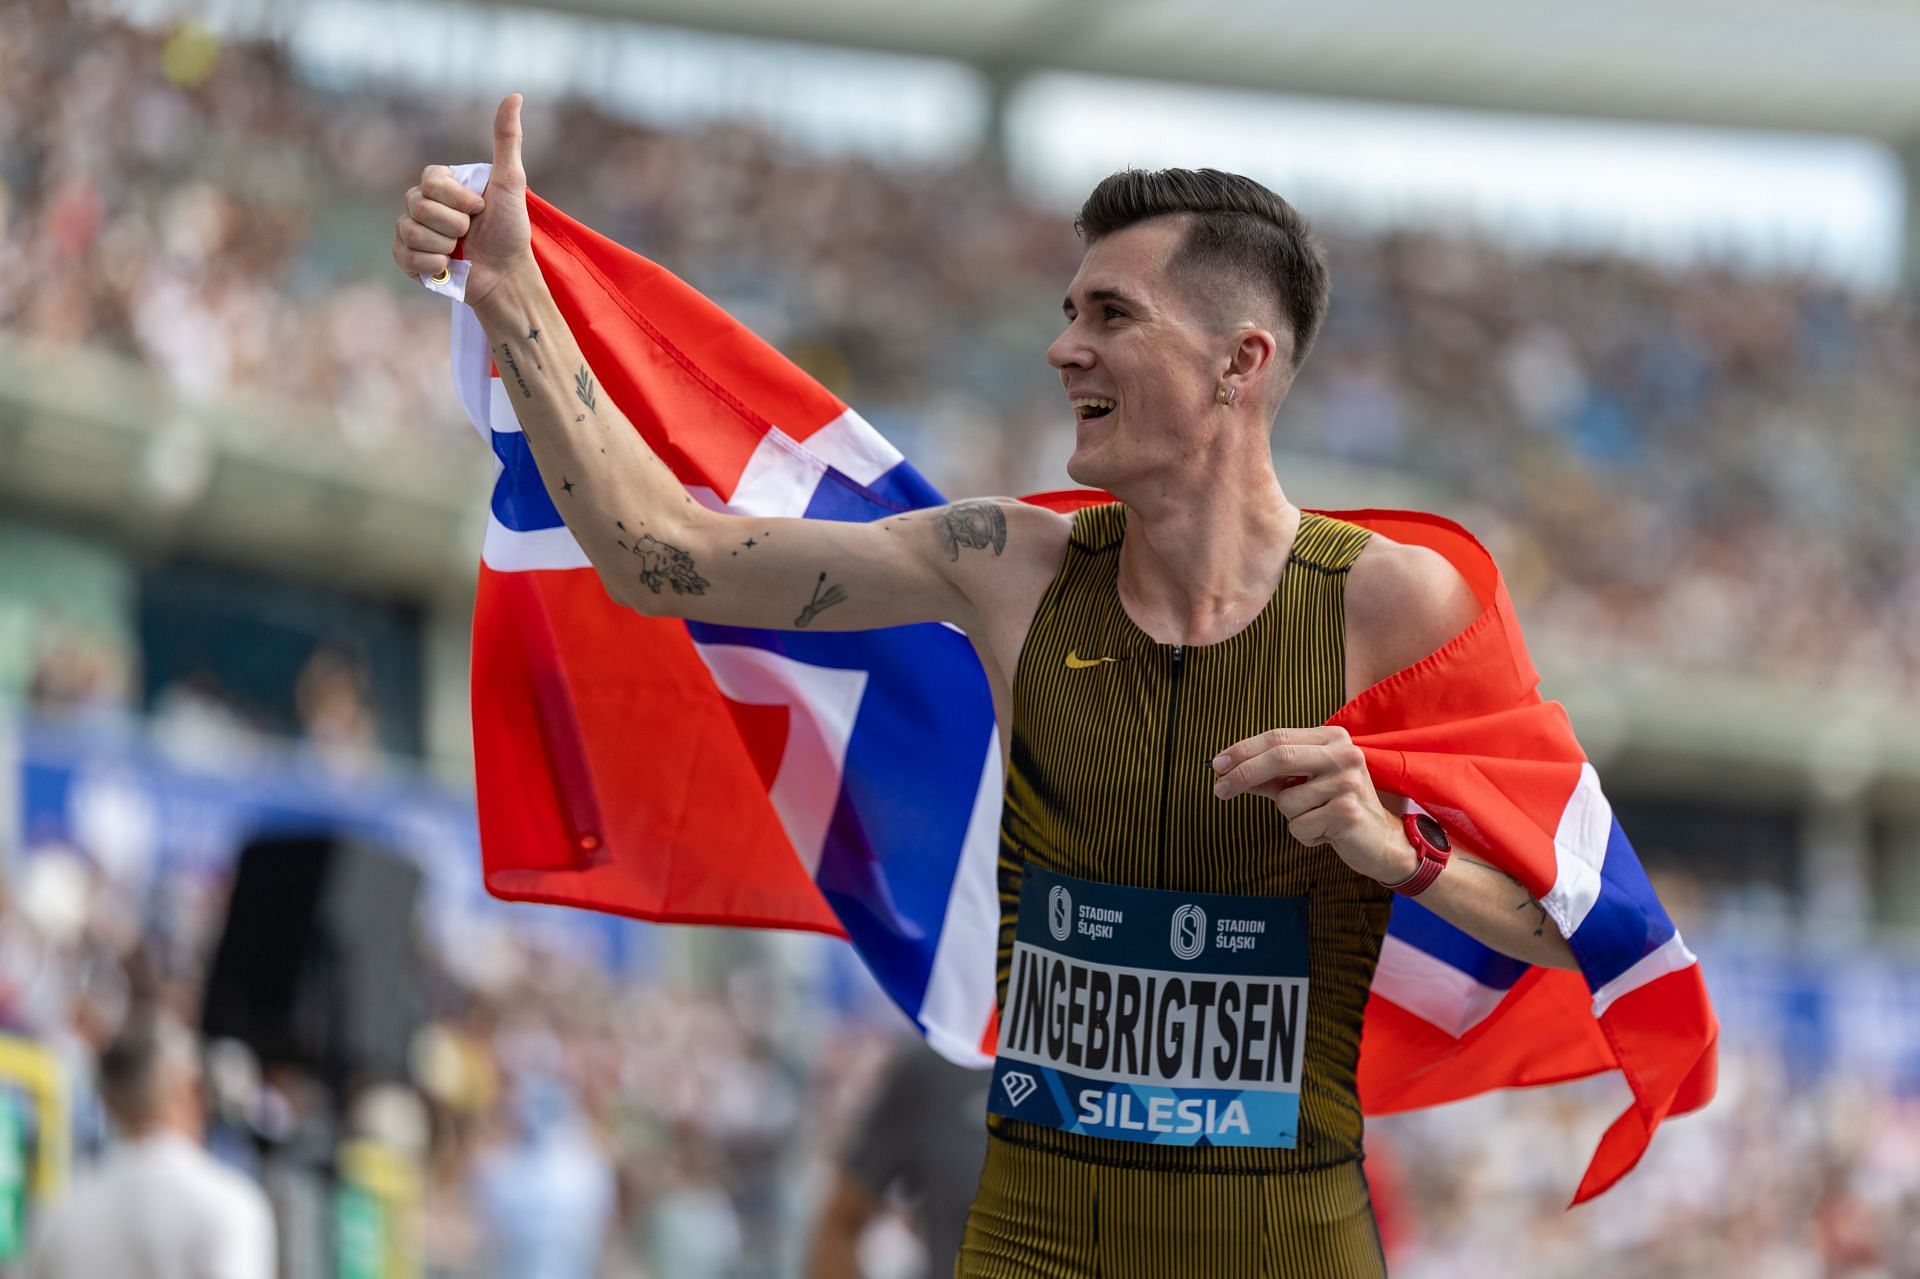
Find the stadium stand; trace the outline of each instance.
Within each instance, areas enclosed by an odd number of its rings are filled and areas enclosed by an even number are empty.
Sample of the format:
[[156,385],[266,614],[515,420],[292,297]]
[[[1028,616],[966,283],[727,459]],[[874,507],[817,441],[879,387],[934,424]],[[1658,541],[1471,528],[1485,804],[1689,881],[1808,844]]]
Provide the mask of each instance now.
[[[1585,1149],[1613,1101],[1597,1088],[1500,1099],[1375,1124],[1378,1163],[1400,1168],[1394,1272],[1429,1279],[1500,1272],[1535,1275],[1909,1275],[1920,1250],[1920,1001],[1903,941],[1920,917],[1919,742],[1904,709],[1920,698],[1920,321],[1910,295],[1855,294],[1812,276],[1508,251],[1490,236],[1418,231],[1363,237],[1326,225],[1336,287],[1328,329],[1277,430],[1305,500],[1409,499],[1460,514],[1502,557],[1530,637],[1619,795],[1643,809],[1643,850],[1706,966],[1729,1035],[1720,1100],[1661,1133],[1644,1167],[1596,1210],[1561,1214],[1576,1167],[1522,1153]],[[67,0],[20,0],[0,37],[0,644],[0,677],[34,726],[0,752],[0,767],[60,774],[59,739],[153,740],[185,775],[230,779],[243,763],[352,779],[410,773],[378,747],[461,762],[460,637],[481,458],[447,393],[445,314],[389,278],[384,229],[423,158],[477,155],[485,101],[314,86],[274,46],[129,25]],[[839,951],[760,938],[675,939],[621,971],[518,915],[456,914],[485,941],[439,931],[415,1081],[430,1113],[423,1220],[427,1275],[473,1277],[529,1241],[487,1208],[548,1156],[601,1188],[564,1207],[606,1231],[604,1270],[627,1279],[787,1274],[813,1194],[895,1031]],[[985,162],[928,168],[794,152],[749,123],[645,128],[576,100],[553,107],[533,156],[535,187],[591,224],[672,266],[833,385],[955,495],[1054,487],[1063,447],[1056,383],[1038,356],[1079,249],[1059,211],[1034,205]],[[218,863],[168,864],[156,882],[118,855],[126,812],[106,803],[91,821],[0,831],[0,1027],[52,1049],[74,1072],[73,1145],[83,1159],[102,1141],[87,1065],[131,1003],[194,1008],[225,882]],[[146,642],[120,605],[151,560],[220,548],[231,562],[367,595],[429,665],[404,710],[366,700],[392,686],[334,657],[265,691],[148,680]],[[235,1066],[215,1133],[243,1154],[275,1109]],[[881,1233],[874,1273],[913,1274],[912,1242]],[[429,855],[453,867],[472,848],[436,834]],[[0,817],[37,809],[0,782]],[[281,759],[264,742],[287,734],[307,744]]]

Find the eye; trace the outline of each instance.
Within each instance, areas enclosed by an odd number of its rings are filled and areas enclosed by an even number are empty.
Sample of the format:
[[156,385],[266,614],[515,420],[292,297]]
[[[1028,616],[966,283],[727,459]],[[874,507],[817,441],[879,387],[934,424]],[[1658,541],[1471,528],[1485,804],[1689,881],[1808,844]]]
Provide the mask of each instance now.
[[1104,306],[1105,318],[1110,320],[1116,318],[1124,318],[1125,313],[1117,308],[1109,304]]

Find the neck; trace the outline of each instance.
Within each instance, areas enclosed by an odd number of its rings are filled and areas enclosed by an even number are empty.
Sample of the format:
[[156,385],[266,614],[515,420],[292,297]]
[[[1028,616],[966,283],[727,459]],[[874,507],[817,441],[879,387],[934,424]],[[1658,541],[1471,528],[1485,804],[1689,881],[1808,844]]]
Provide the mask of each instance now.
[[1258,615],[1277,588],[1301,513],[1287,499],[1265,454],[1191,475],[1163,475],[1122,498],[1128,506],[1127,529],[1120,556],[1119,588],[1123,605],[1145,632],[1163,644],[1212,644],[1236,634]]
[[198,1117],[180,1113],[155,1116],[137,1125],[123,1124],[121,1131],[130,1142],[141,1142],[165,1136],[181,1138],[198,1145],[204,1140],[204,1124]]

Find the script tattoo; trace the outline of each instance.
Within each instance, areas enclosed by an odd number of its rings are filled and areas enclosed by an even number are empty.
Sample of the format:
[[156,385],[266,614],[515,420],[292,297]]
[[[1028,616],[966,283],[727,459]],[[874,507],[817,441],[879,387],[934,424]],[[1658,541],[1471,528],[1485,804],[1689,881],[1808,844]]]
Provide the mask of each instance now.
[[597,406],[595,401],[593,380],[587,368],[583,364],[578,373],[576,379],[576,395],[588,408],[597,414]]
[[656,594],[662,593],[664,587],[670,586],[676,594],[703,595],[710,583],[696,572],[693,557],[681,548],[657,540],[650,534],[644,534],[629,546],[626,542],[616,542],[640,560],[640,580]]
[[804,628],[810,624],[821,611],[845,600],[846,596],[844,589],[838,584],[827,586],[826,581],[827,573],[821,572],[817,580],[812,599],[802,610],[795,620],[796,627]]
[[991,549],[997,557],[1004,550],[1007,534],[1004,513],[996,503],[982,501],[956,504],[940,514],[949,560],[958,561],[960,549]]
[[503,342],[499,349],[502,357],[507,367],[525,398],[531,398],[531,391],[519,368],[508,343]]

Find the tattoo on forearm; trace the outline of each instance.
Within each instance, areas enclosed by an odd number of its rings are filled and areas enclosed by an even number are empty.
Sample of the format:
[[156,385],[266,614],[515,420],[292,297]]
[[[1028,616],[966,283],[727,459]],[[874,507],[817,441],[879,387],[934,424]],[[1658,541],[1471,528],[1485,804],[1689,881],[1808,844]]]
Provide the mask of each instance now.
[[838,583],[830,586],[826,583],[827,574],[822,571],[817,579],[812,599],[802,610],[795,620],[796,627],[805,628],[825,609],[846,600],[845,590]]
[[537,341],[539,332],[537,328],[530,326],[527,336],[530,357],[534,360],[537,370],[543,370],[544,366],[540,360],[538,352]]
[[958,561],[960,549],[991,549],[996,556],[1001,555],[1006,543],[1007,531],[1004,513],[995,502],[976,501],[956,504],[940,515],[950,561]]
[[[1523,899],[1512,908],[1516,912],[1531,908],[1538,912],[1533,933],[1534,937],[1543,937],[1549,916],[1544,906],[1528,892]],[[1456,852],[1454,856],[1460,860],[1491,870],[1507,879],[1524,892],[1524,885],[1510,874],[1486,861]]]
[[1548,918],[1545,908],[1529,894],[1526,899],[1515,906],[1515,912],[1531,908],[1539,914],[1532,934],[1537,938],[1543,936]]
[[499,348],[503,360],[525,398],[531,398],[532,393],[518,366],[510,347],[508,343],[503,342]]
[[563,493],[571,494],[575,486],[567,477],[563,476],[563,485],[562,487]]
[[[676,594],[703,595],[710,583],[696,572],[693,557],[683,549],[657,540],[650,534],[644,534],[630,545],[619,539],[616,544],[640,560],[640,580],[658,595],[669,585]],[[618,527],[625,531],[625,525],[616,521]]]
[[576,395],[587,408],[597,414],[597,407],[594,392],[593,379],[586,366],[582,365],[576,377]]

